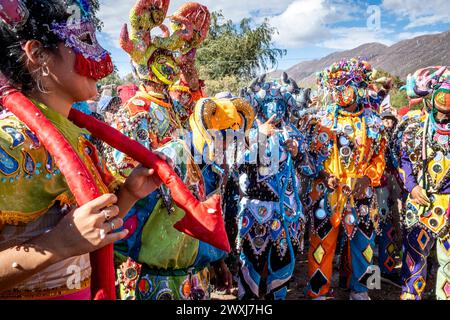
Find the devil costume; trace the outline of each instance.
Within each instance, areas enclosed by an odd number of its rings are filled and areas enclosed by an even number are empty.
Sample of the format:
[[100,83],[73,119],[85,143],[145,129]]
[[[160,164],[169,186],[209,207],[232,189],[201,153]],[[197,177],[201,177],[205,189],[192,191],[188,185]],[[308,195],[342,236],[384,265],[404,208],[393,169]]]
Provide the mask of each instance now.
[[432,94],[431,98],[433,109],[427,114],[415,118],[410,122],[403,135],[400,152],[401,175],[404,180],[405,187],[410,194],[417,185],[422,187],[430,201],[430,206],[423,206],[416,203],[410,195],[406,202],[403,218],[403,225],[405,229],[403,242],[404,250],[402,272],[404,281],[402,299],[409,300],[420,300],[425,289],[427,277],[427,260],[433,247],[436,246],[437,256],[439,267],[437,276],[436,291],[437,300],[450,300],[450,274],[449,269],[450,257],[449,215],[447,211],[450,198],[450,155],[449,151],[450,133],[450,127],[448,123],[438,123],[436,119],[437,105],[441,108],[450,108],[450,78],[445,67],[438,68],[431,67],[422,70],[420,74],[415,74],[413,93],[409,89],[409,96],[414,98],[427,96]]
[[[119,294],[122,299],[155,300],[200,300],[209,298],[209,263],[223,258],[224,252],[173,229],[174,224],[184,214],[182,209],[172,203],[172,195],[166,188],[162,188],[136,204],[128,213],[124,220],[124,227],[130,230],[129,237],[115,244]],[[135,96],[129,100],[119,113],[116,123],[118,129],[147,148],[153,150],[158,150],[172,160],[178,173],[187,187],[202,200],[206,198],[203,178],[200,169],[194,162],[188,145],[183,141],[175,138],[175,131],[182,128],[180,116],[185,124],[192,110],[184,107],[179,102],[174,109],[167,92],[170,85],[173,91],[181,90],[182,86],[173,86],[180,76],[180,70],[184,67],[174,58],[174,52],[202,43],[191,43],[187,37],[180,43],[179,32],[175,29],[173,35],[163,39],[152,39],[144,52],[137,42],[145,41],[142,29],[150,31],[155,27],[165,28],[162,24],[163,20],[148,24],[148,20],[138,18],[150,13],[155,17],[159,13],[166,17],[169,1],[158,1],[153,8],[146,7],[143,1],[138,1],[131,11],[132,33],[130,39],[127,32],[122,33],[122,46],[132,57],[136,71],[143,83]],[[183,23],[195,33],[197,25],[186,17],[180,16],[192,14],[196,17],[202,17],[209,27],[209,13],[204,6],[190,3],[182,6],[172,17],[173,21],[183,18]],[[111,150],[107,162],[118,176],[126,177],[137,164],[119,151]]]
[[[262,298],[279,300],[287,298],[287,283],[293,274],[297,252],[302,249],[302,240],[305,221],[302,204],[299,197],[299,171],[312,175],[315,171],[314,167],[300,165],[305,156],[304,136],[293,126],[289,124],[289,112],[295,105],[295,100],[285,87],[276,83],[265,82],[263,77],[252,83],[248,95],[256,110],[258,118],[264,122],[274,116],[280,131],[267,138],[258,135],[259,131],[257,127],[251,131],[249,139],[249,149],[246,154],[244,163],[239,167],[239,184],[241,196],[238,214],[238,234],[237,245],[240,253],[239,294],[240,299]],[[286,140],[297,140],[299,151],[295,160],[283,145]],[[268,271],[266,279],[262,278],[266,267]]]
[[379,208],[380,222],[380,235],[378,239],[378,265],[383,276],[388,278],[388,280],[395,281],[395,284],[398,285],[398,273],[396,269],[396,257],[400,248],[399,242],[400,234],[400,223],[399,201],[404,202],[406,197],[401,179],[398,172],[399,164],[397,158],[394,154],[394,147],[395,141],[394,137],[395,127],[397,123],[396,117],[391,112],[385,112],[381,114],[382,119],[388,118],[393,120],[395,124],[391,130],[386,130],[386,134],[387,144],[385,150],[386,169],[381,180],[380,186],[376,188],[377,199]]
[[[306,203],[311,214],[311,228],[310,247],[308,255],[309,283],[306,291],[311,298],[325,297],[330,288],[334,255],[341,225],[345,233],[346,239],[344,253],[341,258],[349,273],[346,285],[354,292],[367,292],[367,280],[371,273],[370,268],[373,256],[375,233],[379,219],[373,188],[379,185],[385,167],[384,152],[385,143],[381,118],[371,109],[362,106],[362,99],[365,95],[365,84],[369,81],[372,69],[368,63],[357,59],[353,59],[334,64],[321,73],[322,88],[333,92],[333,103],[309,119],[308,131],[312,153],[324,170],[324,176],[333,175],[339,179],[339,187],[333,191],[329,190],[322,177],[314,180],[311,187],[310,196]],[[355,199],[350,193],[353,189],[357,179],[366,176],[370,179],[370,186],[362,199]],[[344,107],[352,105],[355,101],[359,108],[354,112],[345,111]]]

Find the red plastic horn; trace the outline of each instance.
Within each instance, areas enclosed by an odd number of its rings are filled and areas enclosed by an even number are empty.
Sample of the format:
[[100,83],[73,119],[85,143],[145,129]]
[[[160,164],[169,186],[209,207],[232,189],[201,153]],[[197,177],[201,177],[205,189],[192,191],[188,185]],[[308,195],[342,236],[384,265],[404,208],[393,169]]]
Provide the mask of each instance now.
[[[194,197],[169,165],[164,161],[137,142],[132,140],[105,124],[76,110],[72,109],[69,117],[75,124],[88,130],[97,137],[146,166],[154,169],[164,183],[169,187],[174,200],[186,213],[185,217],[174,225],[178,230],[230,253],[230,247],[226,233],[221,212],[220,197],[215,196],[202,203]],[[34,132],[44,146],[54,158],[78,204],[82,205],[96,198],[101,195],[90,173],[72,147],[65,138],[29,99],[20,92],[6,84],[0,79],[0,94],[2,98],[2,105],[15,115],[18,119],[25,123],[30,130]],[[92,275],[91,288],[94,299],[99,300],[115,299],[115,280],[113,250],[113,246],[109,245],[91,254]]]
[[175,224],[176,229],[193,237],[204,242],[208,243],[217,248],[227,252],[231,250],[223,220],[219,196],[214,196],[202,203],[195,198],[183,182],[168,164],[146,148],[136,141],[132,140],[107,124],[85,114],[75,109],[72,109],[68,118],[78,126],[86,129],[95,137],[102,140],[112,147],[122,152],[132,158],[146,167],[154,169],[156,174],[160,177],[163,182],[171,191],[171,196],[177,205],[187,213],[184,218]]

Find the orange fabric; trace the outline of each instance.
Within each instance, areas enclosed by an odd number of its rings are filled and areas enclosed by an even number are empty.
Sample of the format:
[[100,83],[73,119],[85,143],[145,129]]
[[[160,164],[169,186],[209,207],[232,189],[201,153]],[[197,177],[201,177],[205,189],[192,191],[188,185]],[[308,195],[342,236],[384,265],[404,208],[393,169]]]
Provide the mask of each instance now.
[[[320,296],[325,296],[329,292],[330,288],[331,281],[333,268],[333,261],[335,253],[337,240],[339,232],[339,227],[333,227],[327,236],[326,236],[322,241],[319,236],[313,233],[310,238],[310,248],[308,254],[308,276],[310,280],[318,268],[325,276],[328,280],[327,284],[321,287],[320,291],[318,295],[314,294],[310,289],[307,293],[311,298],[316,298]],[[314,257],[314,253],[319,246],[320,244],[325,252],[319,264]]]
[[383,176],[386,165],[385,153],[386,141],[384,138],[381,143],[381,147],[379,153],[372,156],[371,162],[370,163],[366,169],[365,168],[364,175],[365,175],[370,178],[372,187],[376,187],[380,186],[382,176]]

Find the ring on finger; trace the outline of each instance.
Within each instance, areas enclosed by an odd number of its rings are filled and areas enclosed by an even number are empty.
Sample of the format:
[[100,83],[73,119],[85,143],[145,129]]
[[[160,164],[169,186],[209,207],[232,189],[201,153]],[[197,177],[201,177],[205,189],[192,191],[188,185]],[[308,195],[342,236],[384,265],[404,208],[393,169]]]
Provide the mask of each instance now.
[[109,216],[109,211],[107,210],[102,210],[102,212],[105,218],[105,221],[109,221],[111,218],[110,214]]
[[114,221],[110,221],[111,230],[114,231],[116,229],[116,225],[115,225]]
[[100,229],[99,234],[101,240],[104,240],[106,237],[106,233],[104,229]]

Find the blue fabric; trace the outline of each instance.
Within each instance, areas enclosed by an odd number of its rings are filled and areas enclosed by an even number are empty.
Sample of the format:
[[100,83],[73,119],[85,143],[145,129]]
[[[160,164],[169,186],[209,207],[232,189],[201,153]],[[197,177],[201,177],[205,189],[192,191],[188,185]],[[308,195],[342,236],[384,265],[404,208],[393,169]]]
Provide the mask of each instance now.
[[274,300],[285,300],[287,295],[287,286],[285,286],[275,292],[274,293]]
[[82,112],[88,115],[91,115],[92,113],[87,102],[77,102],[72,105],[73,108]]
[[99,101],[97,107],[99,109],[97,109],[99,113],[104,113],[107,109],[109,105],[113,99],[113,97],[111,96],[102,96]]
[[227,254],[227,253],[216,248],[206,243],[200,241],[199,244],[198,255],[194,263],[193,267],[195,268],[204,266],[209,264],[210,263],[218,261],[226,258]]
[[378,258],[379,264],[378,264],[382,274],[395,274],[398,272],[394,269],[390,270],[385,266],[385,263],[389,258],[390,257],[395,260],[395,251],[391,256],[389,253],[387,249],[390,244],[393,243],[389,238],[388,235],[389,231],[393,228],[392,224],[387,222],[384,222],[380,223],[381,234],[379,238],[379,256]]
[[352,268],[352,272],[350,282],[350,290],[357,292],[368,292],[368,288],[366,283],[364,283],[364,276],[367,271],[368,273],[369,267],[372,265],[373,257],[371,261],[367,261],[363,254],[363,253],[370,244],[373,251],[375,247],[375,234],[373,231],[370,240],[365,236],[363,232],[358,228],[354,237],[350,242],[351,258]]

